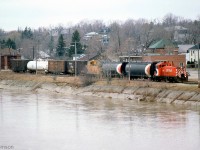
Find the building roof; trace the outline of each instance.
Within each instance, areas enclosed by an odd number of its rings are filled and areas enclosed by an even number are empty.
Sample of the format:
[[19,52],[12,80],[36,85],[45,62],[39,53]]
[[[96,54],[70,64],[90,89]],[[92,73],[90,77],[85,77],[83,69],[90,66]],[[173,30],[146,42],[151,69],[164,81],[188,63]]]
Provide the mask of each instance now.
[[170,40],[164,39],[162,39],[157,42],[149,46],[150,49],[163,49],[168,46],[172,46],[176,48],[178,47],[177,44],[174,43]]
[[94,36],[99,34],[95,32],[90,32],[85,34],[87,36]]
[[166,27],[165,29],[168,31],[173,31],[176,30],[174,31],[183,30],[189,30],[187,28],[180,26],[173,26],[171,27]]
[[200,49],[200,43],[198,44],[197,44],[190,48],[188,49]]
[[0,54],[4,56],[7,55],[12,55],[12,56],[16,55],[20,55],[20,53],[16,50],[9,48],[3,48],[5,49],[0,49]]
[[179,49],[178,52],[181,53],[187,53],[188,50],[194,46],[195,45],[178,45]]
[[78,60],[88,60],[86,61],[94,59],[100,55],[97,53],[94,53],[90,54],[84,54],[86,55]]

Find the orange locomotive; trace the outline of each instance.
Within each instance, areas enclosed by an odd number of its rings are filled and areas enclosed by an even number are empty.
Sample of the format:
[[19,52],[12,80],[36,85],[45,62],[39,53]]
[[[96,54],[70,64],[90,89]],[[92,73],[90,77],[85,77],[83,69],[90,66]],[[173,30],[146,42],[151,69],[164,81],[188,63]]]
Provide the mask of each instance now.
[[172,82],[175,81],[175,82],[182,81],[188,81],[188,77],[185,67],[175,67],[172,63],[165,61],[161,62],[159,62],[155,64],[155,69],[156,67],[154,74],[151,74],[152,79],[155,80],[159,80],[157,81],[164,80]]

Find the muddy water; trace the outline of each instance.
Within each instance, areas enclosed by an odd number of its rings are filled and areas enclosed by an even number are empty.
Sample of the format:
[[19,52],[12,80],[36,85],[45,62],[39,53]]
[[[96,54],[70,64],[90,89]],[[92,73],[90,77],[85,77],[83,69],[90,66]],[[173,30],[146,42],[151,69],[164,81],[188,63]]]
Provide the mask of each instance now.
[[178,106],[153,103],[141,103],[125,100],[99,99],[88,97],[86,98],[65,96],[61,95],[49,94],[24,93],[4,91],[0,91],[0,149],[29,150],[134,150],[199,150],[200,146],[200,109],[196,107],[186,106]]

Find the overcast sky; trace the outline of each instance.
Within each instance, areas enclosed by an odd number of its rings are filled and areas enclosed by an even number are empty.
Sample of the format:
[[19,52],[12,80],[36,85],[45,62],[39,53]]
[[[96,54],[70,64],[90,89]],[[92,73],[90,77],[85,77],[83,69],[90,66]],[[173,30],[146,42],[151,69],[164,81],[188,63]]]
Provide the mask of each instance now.
[[162,19],[166,14],[171,13],[177,16],[185,17],[183,18],[187,19],[191,19],[193,20],[200,16],[200,0],[0,0],[0,28],[6,31],[15,30],[19,27],[23,29],[27,26],[32,28],[45,27],[56,26],[60,24],[66,26],[73,25],[81,21],[86,20],[101,20],[106,23],[114,21],[123,21],[129,19],[136,19],[143,18],[149,20],[158,19]]

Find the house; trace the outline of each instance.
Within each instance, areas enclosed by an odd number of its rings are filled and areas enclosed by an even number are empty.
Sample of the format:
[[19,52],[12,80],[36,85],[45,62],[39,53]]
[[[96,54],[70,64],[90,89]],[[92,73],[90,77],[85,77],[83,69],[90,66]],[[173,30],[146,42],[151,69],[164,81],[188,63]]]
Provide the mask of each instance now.
[[82,38],[85,39],[86,41],[92,39],[94,37],[98,36],[99,34],[95,32],[90,32],[86,34],[84,34],[86,35]]
[[6,69],[4,70],[9,69],[11,68],[11,61],[9,60],[14,59],[20,59],[21,57],[20,53],[16,50],[14,50],[10,48],[3,48],[5,49],[0,49],[0,60],[1,58],[0,63],[1,63],[0,66],[1,68],[0,69]]
[[194,47],[189,48],[189,60],[192,64],[193,62],[197,64],[198,62],[198,52],[200,56],[200,51],[199,53],[200,49],[200,43],[193,46]]
[[180,26],[175,26],[171,27],[166,27],[165,30],[169,32],[173,32],[174,34],[174,40],[179,43],[184,43],[187,39],[189,35],[188,30],[187,28]]
[[99,53],[96,52],[89,54],[84,54],[84,56],[78,59],[84,61],[89,61],[94,59],[98,59],[99,55]]
[[186,56],[186,62],[190,61],[189,53],[189,49],[193,47],[195,45],[190,45],[192,44],[188,45],[178,45],[178,54],[182,54]]
[[171,55],[175,53],[178,53],[178,46],[177,44],[172,42],[171,40],[166,39],[162,39],[158,41],[149,46],[148,50],[147,51],[147,52],[160,54],[161,55]]
[[100,41],[103,45],[107,45],[109,43],[109,39],[110,37],[106,34],[100,34],[96,32],[88,32],[90,33],[86,33],[83,38],[85,41],[90,41],[92,39],[96,39],[96,41]]

